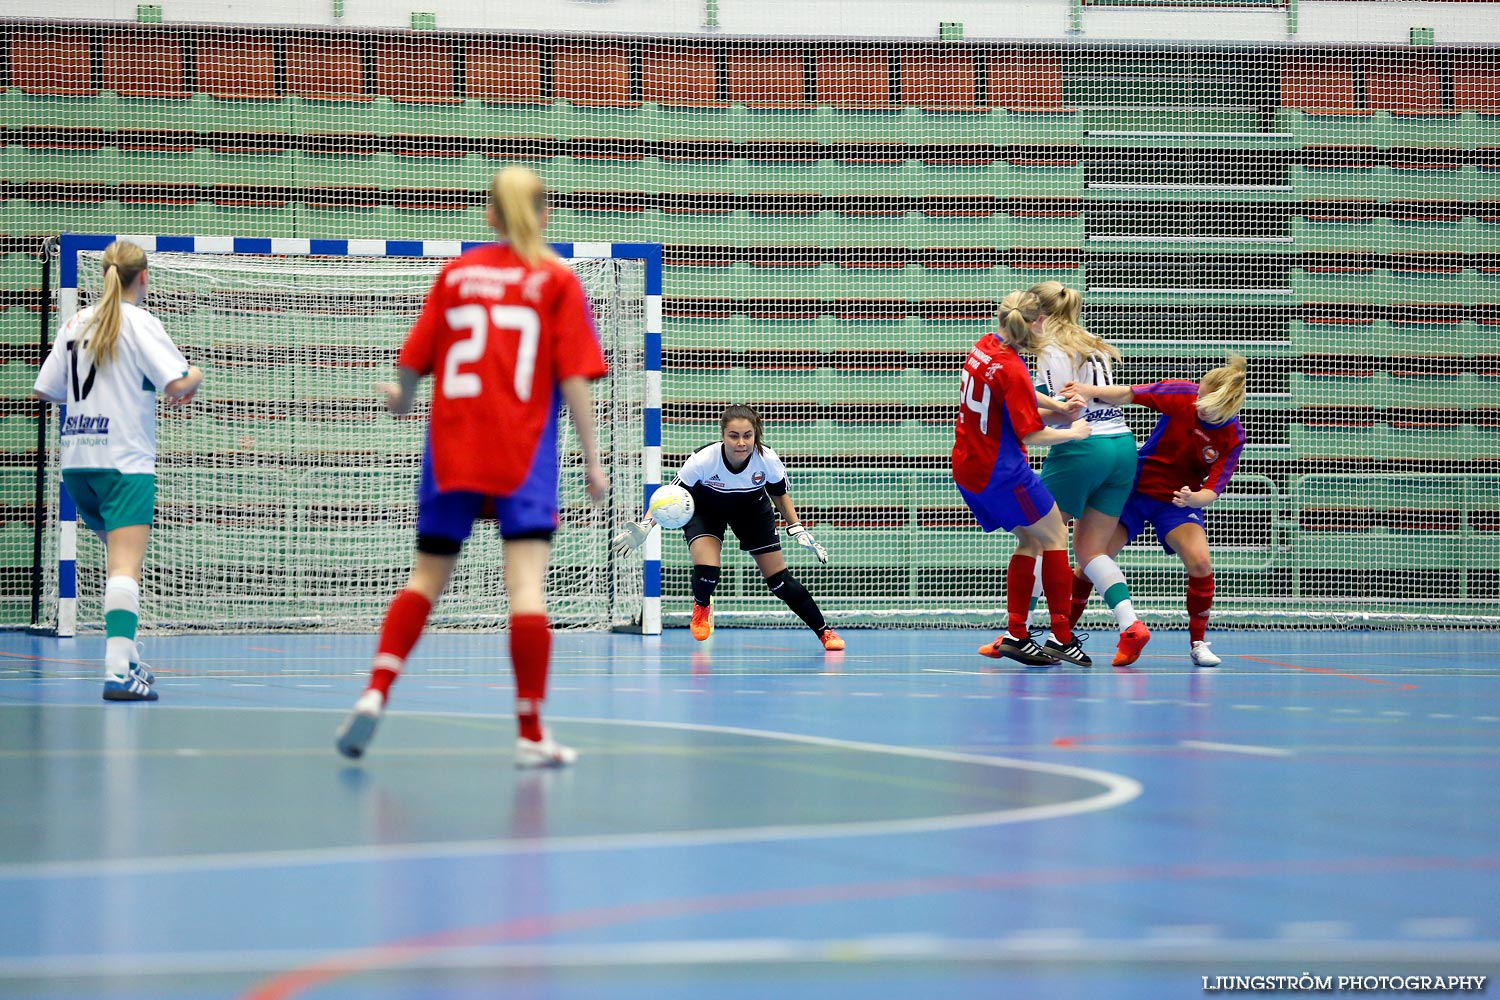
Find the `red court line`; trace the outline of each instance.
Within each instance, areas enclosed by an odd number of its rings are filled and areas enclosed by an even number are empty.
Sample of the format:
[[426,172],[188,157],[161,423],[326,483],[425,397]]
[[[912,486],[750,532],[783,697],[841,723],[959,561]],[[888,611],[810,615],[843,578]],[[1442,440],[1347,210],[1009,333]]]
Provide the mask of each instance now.
[[0,652],[0,656],[37,662],[60,663],[92,667],[99,666],[99,661],[85,661],[69,659],[41,657],[29,654],[22,654],[6,652]]
[[1339,678],[1355,680],[1373,684],[1393,686],[1405,690],[1417,689],[1418,685],[1385,680],[1371,677],[1340,672],[1331,668],[1310,667],[1243,654],[1238,654],[1240,658],[1263,664],[1279,666],[1300,671],[1334,676]]
[[1110,733],[1092,733],[1073,736],[1054,737],[1050,742],[1052,746],[1062,748],[1070,748],[1084,742],[1094,742],[1110,740],[1127,740],[1157,738],[1180,738],[1185,734],[1180,731],[1175,732],[1132,732]]
[[[43,657],[27,654],[20,654],[5,652],[0,652],[0,656],[29,660],[36,662],[57,663],[76,665],[93,668],[101,667],[101,661],[96,660],[88,661]],[[160,674],[178,674],[188,672],[177,668],[166,668],[152,666],[153,671]]]
[[439,932],[351,951],[283,974],[250,988],[239,1000],[290,1000],[306,991],[336,979],[395,966],[446,950],[539,938],[644,921],[776,907],[805,906],[965,891],[1001,891],[1031,888],[1122,883],[1136,881],[1334,875],[1368,875],[1437,870],[1484,870],[1500,867],[1500,855],[1465,858],[1438,856],[1287,860],[1109,867],[981,874],[760,890],[751,892],[661,900],[526,917]]

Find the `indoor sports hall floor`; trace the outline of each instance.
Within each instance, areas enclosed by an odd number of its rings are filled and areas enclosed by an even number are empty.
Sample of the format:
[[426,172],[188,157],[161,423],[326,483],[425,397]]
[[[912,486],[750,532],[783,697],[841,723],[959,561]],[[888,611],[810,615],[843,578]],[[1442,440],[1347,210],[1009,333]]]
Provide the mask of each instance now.
[[[661,637],[559,634],[548,718],[582,758],[566,772],[515,772],[502,635],[426,637],[368,756],[354,765],[333,753],[332,732],[362,685],[371,637],[293,634],[150,639],[161,702],[108,706],[99,699],[100,636],[63,640],[0,632],[0,996],[35,998],[443,998],[722,1000],[1204,997],[1204,975],[1500,975],[1500,633],[1217,632],[1221,669],[1191,670],[1183,632],[1159,632],[1136,671],[1023,670],[977,657],[981,631],[848,631],[849,651],[825,655],[806,631],[721,630],[703,645],[676,629]],[[1108,636],[1095,634],[1093,653],[1107,661]]]

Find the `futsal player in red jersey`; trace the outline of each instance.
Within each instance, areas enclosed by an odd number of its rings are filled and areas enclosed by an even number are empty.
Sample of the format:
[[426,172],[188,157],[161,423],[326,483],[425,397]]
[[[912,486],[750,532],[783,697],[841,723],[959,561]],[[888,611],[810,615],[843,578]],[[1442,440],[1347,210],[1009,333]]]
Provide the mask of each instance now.
[[526,167],[511,167],[496,173],[491,184],[487,218],[500,240],[452,259],[439,273],[398,357],[398,384],[381,384],[389,413],[409,413],[418,381],[431,373],[435,380],[418,500],[416,559],[409,579],[387,609],[368,687],[337,734],[336,746],[345,756],[359,758],[370,743],[394,682],[423,631],[431,609],[445,589],[476,517],[496,515],[503,544],[506,588],[510,604],[509,642],[516,687],[517,767],[560,766],[573,762],[575,751],[554,741],[540,722],[549,668],[551,633],[545,610],[544,580],[558,518],[558,420],[561,403],[567,402],[585,460],[587,493],[598,504],[610,486],[599,459],[590,384],[607,370],[584,291],[575,276],[541,239],[548,212],[542,179]]
[[1135,386],[1068,384],[1064,390],[1116,405],[1139,404],[1162,413],[1149,438],[1139,449],[1137,482],[1109,547],[1111,558],[1150,523],[1165,550],[1177,554],[1186,569],[1188,580],[1186,602],[1189,619],[1190,653],[1195,666],[1212,667],[1222,663],[1205,638],[1215,590],[1203,510],[1225,493],[1247,438],[1237,415],[1245,401],[1246,358],[1231,354],[1227,365],[1209,371],[1199,383],[1175,380]]
[[[1013,292],[1000,303],[997,334],[987,334],[971,349],[963,367],[962,394],[951,461],[955,485],[985,532],[1002,528],[1015,534],[1019,542],[1007,571],[1008,632],[978,650],[985,656],[1011,658],[1028,665],[1046,665],[1063,661],[1087,667],[1089,661],[1072,634],[1070,619],[1073,574],[1067,554],[1067,529],[1054,500],[1028,462],[1026,445],[1047,445],[1090,437],[1090,425],[1079,417],[1081,405],[1073,406],[1068,428],[1044,427],[1033,378],[1017,349],[1034,350],[1044,322],[1037,297],[1030,292]],[[1027,619],[1039,556],[1052,633],[1041,647],[1029,637]]]

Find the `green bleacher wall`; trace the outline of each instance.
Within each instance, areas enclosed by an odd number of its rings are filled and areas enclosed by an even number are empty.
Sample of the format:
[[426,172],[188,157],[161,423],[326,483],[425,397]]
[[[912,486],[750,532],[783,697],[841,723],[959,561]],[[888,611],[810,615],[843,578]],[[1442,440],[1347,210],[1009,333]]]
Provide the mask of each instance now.
[[[36,365],[40,239],[63,230],[305,237],[484,238],[483,191],[493,170],[513,162],[534,166],[555,190],[549,236],[560,241],[651,241],[665,244],[665,460],[669,469],[717,434],[716,413],[730,400],[762,404],[770,443],[789,459],[799,506],[837,559],[818,574],[817,592],[928,600],[1001,594],[1007,546],[972,529],[946,476],[959,362],[1005,291],[1053,277],[1084,291],[1087,325],[1122,348],[1121,379],[1195,378],[1233,349],[1251,358],[1247,449],[1235,490],[1212,519],[1222,595],[1302,608],[1493,616],[1500,605],[1500,161],[1500,51],[1461,49],[776,41],[27,24],[1,24],[0,255],[0,572],[4,625],[28,622],[36,407],[27,400]],[[1126,561],[1146,582],[1144,604],[1180,604],[1180,584],[1160,553],[1137,546]],[[687,593],[685,553],[666,545],[666,593]],[[726,572],[726,593],[760,597],[749,563]]]

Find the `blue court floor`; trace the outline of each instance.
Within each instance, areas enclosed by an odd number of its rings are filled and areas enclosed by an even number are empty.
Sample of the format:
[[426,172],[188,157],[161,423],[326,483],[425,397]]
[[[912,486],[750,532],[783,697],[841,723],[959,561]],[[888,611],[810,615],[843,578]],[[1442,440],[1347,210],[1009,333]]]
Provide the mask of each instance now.
[[[0,996],[34,998],[675,1000],[1204,997],[1203,976],[1500,975],[1500,633],[1221,632],[1211,636],[1223,667],[1193,671],[1184,632],[1159,632],[1135,670],[1025,670],[975,655],[989,632],[849,630],[845,654],[825,654],[808,631],[721,630],[701,645],[679,629],[660,637],[559,633],[547,717],[556,735],[581,751],[577,766],[561,772],[516,772],[504,636],[433,635],[423,639],[367,757],[353,765],[333,752],[333,731],[362,687],[373,637],[291,634],[150,638],[161,702],[118,706],[100,701],[101,636],[64,640],[0,632]],[[1088,648],[1107,665],[1113,636],[1096,634]]]

